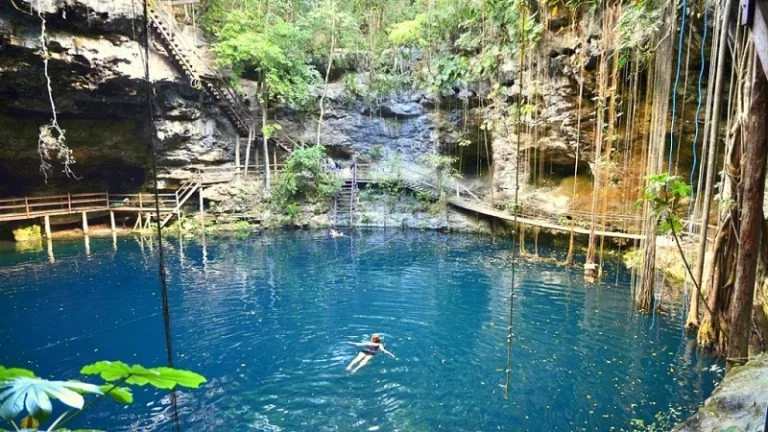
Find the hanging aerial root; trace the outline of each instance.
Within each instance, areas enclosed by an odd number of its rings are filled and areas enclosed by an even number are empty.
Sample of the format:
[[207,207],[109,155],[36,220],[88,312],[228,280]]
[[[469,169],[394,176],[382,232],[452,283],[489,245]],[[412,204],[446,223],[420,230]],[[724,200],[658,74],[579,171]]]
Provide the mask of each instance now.
[[[52,112],[52,118],[50,124],[42,125],[39,130],[38,147],[38,152],[41,160],[40,169],[45,178],[46,184],[49,174],[53,167],[51,162],[55,161],[60,162],[63,166],[63,173],[68,177],[72,177],[77,178],[72,171],[70,166],[75,163],[72,150],[66,145],[65,130],[60,127],[57,120],[57,115],[52,93],[52,84],[48,69],[49,63],[49,53],[47,48],[46,27],[46,21],[43,13],[44,5],[38,4],[38,16],[41,22],[41,31],[39,40],[41,47],[44,69],[44,75],[46,79],[46,87]],[[39,0],[42,2],[51,0]]]

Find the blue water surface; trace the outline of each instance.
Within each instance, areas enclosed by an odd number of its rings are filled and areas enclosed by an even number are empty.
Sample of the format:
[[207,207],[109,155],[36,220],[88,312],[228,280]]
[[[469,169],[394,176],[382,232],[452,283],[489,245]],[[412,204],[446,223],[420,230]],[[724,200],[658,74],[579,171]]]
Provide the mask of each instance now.
[[[495,431],[610,430],[629,429],[631,419],[653,420],[655,413],[675,409],[688,414],[710,394],[719,375],[710,359],[698,356],[682,332],[679,312],[650,316],[633,312],[627,270],[608,262],[603,283],[586,286],[579,270],[521,258],[514,272],[514,306],[510,315],[510,292],[513,286],[513,242],[481,236],[393,231],[364,231],[333,240],[324,232],[272,232],[247,238],[167,239],[165,248],[176,367],[192,369],[209,378],[203,388],[179,392],[182,431]],[[96,360],[118,360],[150,366],[165,365],[166,357],[158,273],[158,243],[146,236],[111,239],[54,243],[52,252],[0,250],[0,364],[30,368],[42,376],[60,379],[77,378],[80,367]],[[164,431],[172,429],[168,393],[137,388],[135,404],[121,407],[108,400],[70,425],[114,431]],[[397,360],[381,354],[354,376],[344,369],[359,349],[345,342],[367,339],[374,331],[382,334],[386,347],[397,355]],[[508,395],[505,391],[510,316],[513,332]],[[553,255],[555,251],[542,249],[541,255]]]

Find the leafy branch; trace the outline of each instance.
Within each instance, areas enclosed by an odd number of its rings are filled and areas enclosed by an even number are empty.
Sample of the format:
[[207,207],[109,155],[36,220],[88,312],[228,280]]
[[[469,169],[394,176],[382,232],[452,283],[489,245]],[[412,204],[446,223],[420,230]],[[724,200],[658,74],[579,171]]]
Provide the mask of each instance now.
[[[47,421],[53,411],[53,401],[57,400],[69,408],[52,422],[46,431],[60,430],[66,424],[108,396],[116,402],[122,404],[129,404],[133,402],[133,396],[130,388],[120,386],[124,384],[143,386],[148,385],[160,389],[172,389],[178,386],[196,388],[206,381],[203,376],[190,371],[164,367],[148,368],[138,365],[130,366],[121,362],[100,361],[82,368],[81,375],[98,375],[107,383],[99,385],[72,380],[66,381],[56,381],[39,378],[30,370],[19,368],[6,368],[0,365],[0,417],[19,430],[15,419],[25,413],[20,425],[26,428],[31,425],[37,428],[40,422]],[[87,404],[83,395],[96,395]]]
[[[690,197],[692,188],[679,176],[662,173],[646,177],[647,183],[643,191],[643,200],[649,203],[653,214],[656,218],[657,228],[661,233],[671,235],[675,242],[688,274],[700,296],[704,297],[700,284],[694,276],[681,245],[678,235],[682,228],[682,223],[678,213],[678,203],[684,198]],[[708,305],[705,301],[705,306],[711,315],[713,314]],[[642,201],[637,203],[642,204]]]

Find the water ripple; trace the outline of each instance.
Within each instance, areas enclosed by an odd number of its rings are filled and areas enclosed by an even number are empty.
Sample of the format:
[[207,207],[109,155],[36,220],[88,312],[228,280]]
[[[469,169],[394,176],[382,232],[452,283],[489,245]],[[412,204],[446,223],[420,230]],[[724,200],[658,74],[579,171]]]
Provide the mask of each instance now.
[[[649,317],[632,312],[626,273],[610,263],[605,283],[585,287],[579,271],[522,259],[516,267],[510,398],[504,396],[512,274],[513,244],[483,237],[377,230],[335,240],[316,232],[273,234],[243,239],[169,240],[167,244],[170,299],[177,366],[197,370],[210,379],[202,389],[179,393],[184,430],[349,431],[607,430],[627,426],[630,418],[652,419],[654,414],[671,406],[689,410],[707,396],[717,375],[706,370],[712,362],[698,356],[680,333],[678,316],[660,315],[652,329]],[[54,264],[42,253],[0,255],[0,364],[30,367],[47,377],[75,378],[81,365],[102,358],[160,366],[165,358],[156,263],[156,239],[120,239],[115,252],[110,241],[91,240],[89,257],[79,243],[56,243]],[[134,405],[125,408],[104,405],[100,413],[83,416],[81,425],[117,431],[170,431],[169,398],[162,392],[140,388]],[[368,366],[352,376],[344,368],[360,349],[345,343],[365,339],[378,331],[397,360],[379,353]]]

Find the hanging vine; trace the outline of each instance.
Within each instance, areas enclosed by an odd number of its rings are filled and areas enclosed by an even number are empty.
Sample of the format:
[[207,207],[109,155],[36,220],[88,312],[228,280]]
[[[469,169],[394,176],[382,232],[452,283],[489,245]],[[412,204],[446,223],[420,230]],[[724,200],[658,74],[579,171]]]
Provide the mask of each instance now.
[[53,96],[52,83],[49,72],[49,61],[50,55],[47,48],[46,21],[43,11],[47,8],[44,2],[51,0],[38,0],[37,8],[41,26],[39,41],[40,42],[44,73],[48,98],[51,107],[52,115],[51,122],[40,126],[38,138],[38,152],[40,159],[40,170],[45,179],[46,184],[53,169],[53,164],[59,162],[62,166],[62,172],[68,177],[77,178],[70,166],[76,164],[73,152],[66,144],[65,130],[60,127]]

